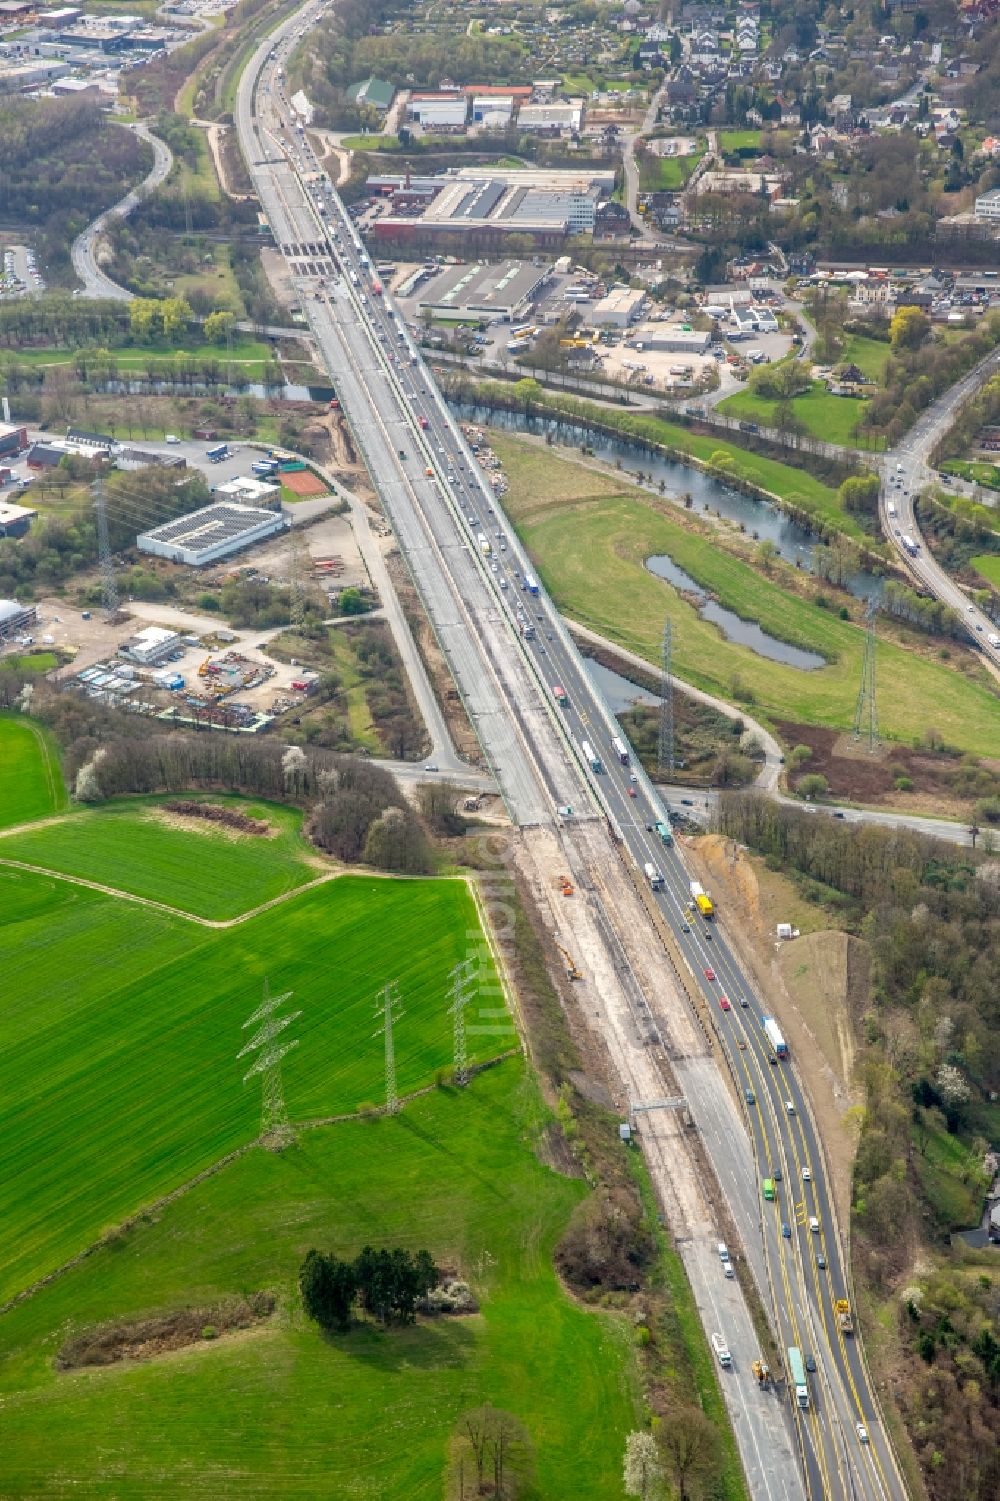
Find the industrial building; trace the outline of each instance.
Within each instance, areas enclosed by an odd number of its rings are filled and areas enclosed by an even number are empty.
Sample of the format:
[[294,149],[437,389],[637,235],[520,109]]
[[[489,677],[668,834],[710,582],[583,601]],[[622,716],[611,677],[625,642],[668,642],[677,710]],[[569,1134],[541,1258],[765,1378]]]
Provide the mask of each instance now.
[[154,666],[165,660],[181,648],[181,639],[179,633],[160,627],[150,626],[139,631],[118,648],[119,654],[143,666]]
[[136,538],[138,551],[197,567],[217,561],[287,528],[290,523],[284,513],[227,502],[216,502],[195,512],[156,527]]
[[465,125],[468,112],[468,97],[462,92],[445,91],[441,92],[415,92],[411,94],[407,107],[409,119],[417,122],[425,129],[458,128]]
[[538,290],[547,278],[547,269],[512,260],[506,260],[492,265],[476,263],[446,268],[441,275],[435,277],[417,303],[418,312],[437,318],[461,318],[516,322],[525,314]]
[[564,102],[523,105],[519,112],[518,119],[518,128],[523,131],[534,132],[548,131],[555,132],[572,132],[579,133],[582,128],[585,111],[584,102],[580,98]]
[[708,353],[712,337],[711,333],[681,328],[675,325],[659,324],[637,328],[626,342],[630,347],[644,350],[701,355]]
[[[464,167],[436,179],[421,179],[418,184],[401,177],[395,190],[387,177],[370,180],[374,191],[389,192],[399,213],[378,218],[373,228],[376,238],[427,236],[428,232],[455,235],[483,234],[500,242],[510,234],[528,234],[554,242],[573,234],[593,232],[598,204],[614,190],[614,172],[599,170],[500,170]],[[418,189],[422,202],[401,202],[396,195]]]
[[260,480],[252,476],[240,476],[215,487],[214,493],[218,499],[246,506],[252,506],[274,511],[280,508],[280,485]]
[[8,639],[22,633],[35,624],[37,617],[37,611],[34,605],[26,606],[15,600],[7,599],[0,599],[0,640]]
[[487,96],[477,94],[472,97],[472,123],[480,126],[484,129],[504,130],[510,125],[514,110],[515,99],[512,94]]
[[993,220],[1000,220],[1000,188],[994,188],[978,196],[975,200],[975,215],[976,219]]
[[32,522],[37,516],[36,510],[9,502],[0,500],[0,538],[19,538],[26,535]]
[[594,306],[591,315],[591,320],[595,326],[624,328],[637,321],[644,313],[648,300],[645,291],[615,284]]
[[0,423],[0,455],[6,457],[15,456],[28,447],[28,438],[27,429],[24,425]]
[[29,450],[26,461],[28,468],[37,470],[57,468],[66,456],[80,457],[95,463],[106,463],[109,459],[109,450],[101,445],[66,439],[54,439],[34,443]]

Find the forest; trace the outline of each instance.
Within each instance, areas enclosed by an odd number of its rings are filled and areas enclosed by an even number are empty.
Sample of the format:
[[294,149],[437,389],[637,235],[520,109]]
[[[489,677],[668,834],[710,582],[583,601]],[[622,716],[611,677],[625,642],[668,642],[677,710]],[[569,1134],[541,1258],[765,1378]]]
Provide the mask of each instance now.
[[72,98],[39,100],[16,98],[0,102],[0,216],[5,222],[29,225],[48,281],[71,281],[70,247],[75,237],[96,216],[119,199],[148,172],[152,164],[152,149],[131,131],[111,122],[97,102]]

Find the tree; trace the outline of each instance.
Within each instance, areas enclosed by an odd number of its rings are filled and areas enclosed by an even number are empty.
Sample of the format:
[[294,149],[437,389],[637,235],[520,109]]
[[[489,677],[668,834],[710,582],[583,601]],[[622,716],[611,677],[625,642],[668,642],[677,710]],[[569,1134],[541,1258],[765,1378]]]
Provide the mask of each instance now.
[[799,779],[796,789],[799,795],[808,800],[825,795],[828,790],[828,783],[826,777],[819,773],[809,773]]
[[655,1440],[651,1434],[635,1430],[627,1436],[623,1472],[624,1489],[628,1496],[638,1497],[642,1501],[649,1501],[659,1490],[664,1474],[659,1452]]
[[355,1270],[350,1263],[314,1250],[309,1251],[300,1270],[300,1288],[306,1313],[325,1330],[349,1328],[352,1309],[358,1286]]
[[958,1068],[948,1063],[942,1063],[938,1070],[935,1081],[936,1090],[942,1102],[948,1109],[953,1110],[968,1102],[971,1097],[971,1091],[968,1081]]
[[838,500],[845,511],[854,514],[873,517],[878,514],[878,506],[880,490],[880,482],[877,475],[869,474],[848,477],[840,486],[838,492]]
[[658,1434],[661,1448],[667,1459],[679,1501],[690,1501],[697,1488],[709,1480],[715,1470],[718,1447],[717,1435],[712,1425],[698,1407],[685,1406],[665,1417]]
[[223,310],[217,310],[207,316],[204,323],[204,337],[209,343],[224,344],[235,325],[235,318],[231,312]]
[[919,348],[929,334],[931,325],[928,317],[921,309],[911,306],[901,306],[892,318],[890,325],[890,341],[894,350],[911,350]]

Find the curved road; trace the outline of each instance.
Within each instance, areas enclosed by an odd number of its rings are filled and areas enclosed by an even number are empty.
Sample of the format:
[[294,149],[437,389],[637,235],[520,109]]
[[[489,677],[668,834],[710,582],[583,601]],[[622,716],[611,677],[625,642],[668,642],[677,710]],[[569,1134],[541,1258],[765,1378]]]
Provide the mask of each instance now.
[[99,266],[96,257],[97,245],[112,218],[126,218],[143,198],[165,180],[173,164],[173,157],[167,145],[142,124],[137,123],[128,127],[153,147],[155,163],[146,178],[117,203],[97,217],[73,242],[71,253],[73,267],[83,287],[83,296],[129,302],[135,295],[108,277]]
[[[1000,631],[979,608],[970,603],[968,595],[936,561],[925,545],[914,514],[914,498],[935,477],[928,463],[930,453],[952,425],[961,406],[994,375],[1000,373],[1000,350],[994,350],[926,410],[894,450],[884,454],[879,508],[883,531],[908,571],[924,588],[964,619],[970,636],[991,672],[1000,680]],[[903,539],[910,538],[917,550],[910,552]]]

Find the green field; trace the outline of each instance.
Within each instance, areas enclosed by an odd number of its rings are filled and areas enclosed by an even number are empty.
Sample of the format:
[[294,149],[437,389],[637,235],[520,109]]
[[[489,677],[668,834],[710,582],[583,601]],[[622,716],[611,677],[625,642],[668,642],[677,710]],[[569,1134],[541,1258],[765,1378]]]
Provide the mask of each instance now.
[[[216,360],[221,363],[254,367],[274,362],[274,353],[267,342],[249,339],[234,339],[231,350],[224,345],[203,344],[157,345],[138,347],[132,346],[109,350],[109,357],[112,363],[120,369],[145,369],[152,363],[163,361],[205,361]],[[45,347],[19,350],[14,357],[14,363],[45,368],[74,365],[79,357],[78,351]]]
[[659,156],[648,150],[637,158],[639,169],[639,192],[671,191],[683,188],[706,152],[703,144],[692,154],[685,156]]
[[759,150],[763,136],[763,131],[758,128],[723,130],[719,132],[719,147],[723,154],[747,150]]
[[970,561],[973,568],[989,583],[1000,591],[1000,554],[987,554],[973,557]]
[[[411,1103],[395,1121],[350,1122],[302,1134],[292,1153],[251,1152],[4,1317],[0,1325],[0,1426],[4,1495],[50,1498],[67,1492],[142,1501],[155,1497],[388,1501],[441,1497],[448,1441],[462,1413],[486,1400],[521,1417],[534,1444],[537,1496],[550,1501],[620,1501],[624,1435],[642,1421],[631,1333],[623,1317],[585,1310],[562,1291],[553,1272],[550,1253],[585,1185],[543,1166],[534,1149],[546,1114],[519,1059],[483,1074],[464,1092],[438,1091]],[[481,1306],[480,1314],[382,1334],[368,1328],[326,1339],[300,1315],[294,1285],[300,1258],[313,1244],[353,1255],[365,1242],[423,1248],[470,1280]],[[71,1329],[261,1288],[276,1292],[280,1309],[265,1328],[142,1363],[64,1374],[53,1370],[53,1356]]]
[[0,715],[0,828],[7,828],[57,813],[65,806],[66,796],[57,759],[46,733],[41,727],[27,720],[10,718]]
[[[864,643],[863,630],[767,579],[750,564],[714,545],[712,539],[674,521],[634,494],[594,494],[594,481],[606,478],[509,438],[493,435],[511,485],[504,504],[531,551],[543,580],[564,613],[657,663],[665,614],[672,620],[674,665],[681,677],[728,700],[750,693],[756,713],[842,728],[852,725]],[[932,724],[950,745],[978,754],[993,755],[1000,732],[1000,702],[986,688],[971,682],[950,668],[884,640],[878,643],[879,723],[885,737],[909,740],[920,737]],[[723,604],[783,640],[826,655],[829,665],[808,673],[776,663],[728,640],[670,587],[643,567],[646,558],[666,553]],[[574,479],[574,470],[580,502],[565,499]]]
[[[814,381],[808,390],[791,401],[791,409],[805,431],[826,441],[846,446],[859,446],[859,439],[854,429],[863,419],[869,405],[866,400],[834,395],[829,392],[822,381]],[[775,426],[780,402],[760,396],[748,389],[738,392],[719,403],[718,410],[727,416],[756,422],[762,426]]]
[[396,150],[399,146],[398,136],[391,134],[374,134],[351,135],[343,137],[340,143],[344,150],[375,152]]
[[19,655],[8,655],[3,657],[0,665],[4,671],[11,671],[21,674],[26,678],[42,676],[51,671],[58,665],[58,657],[52,652],[38,650]]
[[[449,968],[466,955],[466,930],[478,926],[473,901],[464,881],[400,881],[347,876],[300,894],[233,928],[213,929],[59,880],[0,867],[0,922],[4,927],[5,1006],[0,1027],[0,1180],[4,1183],[5,1233],[0,1245],[0,1300],[89,1244],[100,1232],[257,1135],[260,1088],[241,1083],[247,1064],[235,1061],[266,976],[274,991],[291,990],[301,1015],[291,1033],[302,1041],[285,1064],[286,1089],[292,1118],[327,1117],[381,1098],[383,1044],[374,1034],[373,993],[384,981],[399,980],[405,1015],[396,1032],[400,1092],[413,1091],[450,1062],[451,1023],[445,1012]],[[476,1056],[491,1056],[513,1041],[509,1027],[469,1039]],[[192,836],[191,878],[200,870],[197,836]],[[109,853],[105,877],[115,879],[115,861]]]
[[157,800],[129,800],[80,811],[61,823],[0,839],[0,861],[11,859],[88,879],[211,919],[231,919],[316,878],[322,871],[307,863],[310,847],[301,836],[301,815],[297,810],[221,797],[205,799],[265,819],[272,832],[269,837],[242,835],[234,837],[210,822],[186,818],[181,827],[160,817]]
[[886,366],[891,354],[891,347],[888,343],[852,333],[846,340],[838,363],[853,363],[872,381],[881,384],[884,378]]

